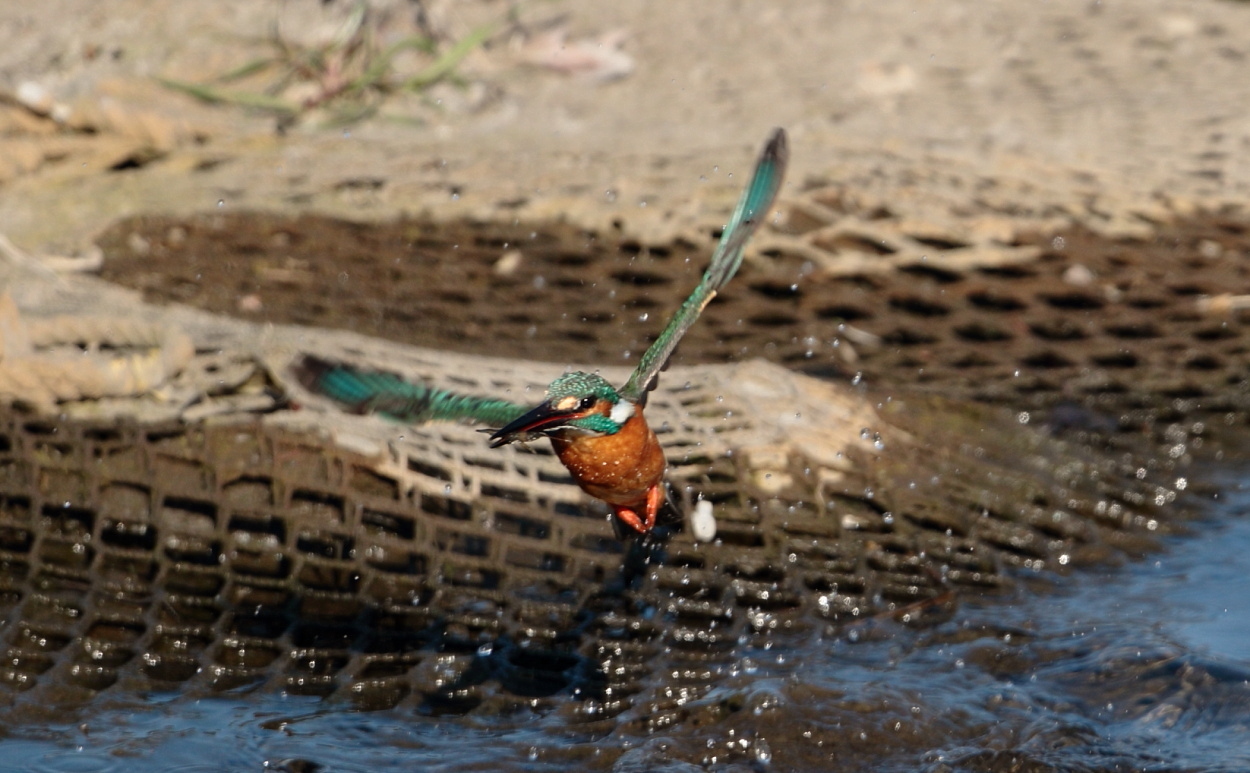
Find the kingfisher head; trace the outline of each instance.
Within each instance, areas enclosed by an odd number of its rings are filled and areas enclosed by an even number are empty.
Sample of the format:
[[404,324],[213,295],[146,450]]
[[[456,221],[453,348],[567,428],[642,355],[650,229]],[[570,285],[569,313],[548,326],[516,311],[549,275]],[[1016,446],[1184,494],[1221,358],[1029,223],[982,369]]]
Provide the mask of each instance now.
[[615,434],[635,412],[635,405],[622,397],[607,381],[597,374],[581,372],[569,372],[556,379],[548,388],[546,401],[491,435],[491,447],[497,447],[518,440],[524,440],[539,435],[578,433],[589,435]]

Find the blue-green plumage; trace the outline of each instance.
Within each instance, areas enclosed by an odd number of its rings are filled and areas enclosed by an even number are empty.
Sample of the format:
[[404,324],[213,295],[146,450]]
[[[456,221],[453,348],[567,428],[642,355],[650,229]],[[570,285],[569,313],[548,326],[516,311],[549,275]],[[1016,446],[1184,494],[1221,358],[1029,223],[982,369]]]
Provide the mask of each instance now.
[[[549,385],[547,402],[492,434],[493,447],[532,436],[536,432],[559,433],[571,428],[606,435],[616,434],[633,411],[630,406],[642,406],[649,391],[654,388],[657,374],[664,368],[681,339],[715,295],[736,273],[741,265],[745,245],[771,208],[780,189],[788,161],[788,143],[785,130],[778,128],[770,137],[759,157],[753,174],[722,234],[709,265],[697,286],[682,304],[656,340],[647,350],[623,387],[616,391],[599,375],[580,372],[567,373]],[[592,410],[599,402],[611,407],[606,415]]]
[[656,375],[664,368],[680,340],[719,290],[734,276],[742,263],[744,247],[770,209],[781,186],[788,160],[788,143],[785,131],[779,128],[774,131],[757,161],[753,175],[724,230],[709,265],[699,283],[652,345],[644,354],[619,394],[627,399],[640,402],[654,386]]
[[742,263],[744,246],[770,210],[782,183],[788,159],[788,146],[785,131],[776,129],[758,159],[753,175],[726,226],[702,279],[639,362],[624,386],[617,391],[599,375],[577,372],[566,374],[551,384],[546,402],[534,410],[503,400],[461,394],[411,383],[391,373],[363,370],[307,354],[292,367],[297,378],[309,390],[326,396],[357,413],[378,413],[408,424],[442,420],[462,420],[504,427],[491,435],[492,447],[542,434],[579,433],[608,437],[617,433],[642,405],[681,338],[720,289],[734,276]]
[[346,364],[333,362],[311,355],[304,355],[291,367],[297,379],[308,390],[330,398],[354,413],[376,413],[407,424],[418,424],[430,421],[466,421],[496,426],[508,423],[524,413],[528,408],[503,400],[461,394],[424,385],[411,383],[392,373],[363,370]]

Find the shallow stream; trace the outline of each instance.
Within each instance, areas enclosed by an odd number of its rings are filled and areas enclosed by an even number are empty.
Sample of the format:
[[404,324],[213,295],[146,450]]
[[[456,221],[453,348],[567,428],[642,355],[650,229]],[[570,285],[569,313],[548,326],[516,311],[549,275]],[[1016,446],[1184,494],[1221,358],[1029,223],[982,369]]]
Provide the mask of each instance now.
[[1008,596],[965,598],[951,620],[916,630],[887,617],[838,630],[813,630],[774,638],[767,650],[741,644],[721,687],[690,702],[688,715],[665,728],[624,721],[604,737],[579,732],[558,709],[544,715],[523,709],[448,718],[416,714],[412,709],[364,712],[342,704],[266,691],[207,698],[184,694],[103,694],[70,717],[42,716],[29,706],[30,720],[3,728],[1,769],[41,771],[127,771],[694,770],[1167,771],[1250,770],[1250,555],[1250,476],[1225,469],[1209,517],[1193,524],[1190,535],[1170,539],[1161,552],[1118,567],[1026,578]]

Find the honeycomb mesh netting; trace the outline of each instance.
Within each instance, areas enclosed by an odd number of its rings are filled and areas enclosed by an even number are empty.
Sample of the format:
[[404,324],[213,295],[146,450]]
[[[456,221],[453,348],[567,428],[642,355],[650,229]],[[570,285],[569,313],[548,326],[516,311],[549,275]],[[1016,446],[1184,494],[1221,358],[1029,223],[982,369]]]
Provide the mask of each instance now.
[[[912,623],[945,618],[963,593],[996,592],[1022,570],[1062,569],[1144,551],[1186,515],[1178,485],[1193,445],[1209,435],[1176,400],[1197,400],[1173,389],[1177,352],[1207,346],[1220,367],[1193,369],[1216,411],[1240,408],[1242,325],[1235,311],[1216,317],[1196,305],[1196,292],[1238,292],[1244,252],[1232,227],[1185,236],[1196,251],[1092,241],[1076,258],[1097,280],[1064,274],[1052,239],[1033,263],[940,270],[924,263],[835,280],[813,273],[793,283],[807,258],[786,252],[750,265],[685,342],[690,359],[739,360],[760,354],[793,365],[864,370],[876,384],[919,383],[947,394],[1009,403],[1072,400],[1067,387],[1090,375],[1085,350],[1134,347],[1119,404],[1157,409],[1172,449],[1146,459],[1055,439],[1014,412],[903,389],[868,390],[809,377],[761,360],[670,370],[646,408],[670,459],[669,477],[685,511],[700,497],[714,503],[718,538],[700,544],[677,522],[645,544],[617,539],[605,508],[580,493],[545,443],[491,450],[477,429],[451,424],[408,427],[347,415],[287,383],[287,367],[301,350],[386,370],[439,387],[533,403],[564,366],[421,349],[334,330],[241,322],[175,305],[159,310],[99,281],[73,277],[14,297],[43,298],[48,309],[117,309],[189,333],[198,351],[181,374],[144,397],[63,404],[56,420],[7,409],[0,425],[1,684],[6,701],[27,705],[83,702],[102,691],[279,689],[347,700],[367,709],[406,705],[439,714],[503,709],[520,701],[555,709],[579,724],[638,722],[657,729],[680,719],[691,698],[712,692],[744,650],[888,614]],[[624,274],[560,282],[545,261],[577,250],[555,238],[549,251],[528,247],[520,274],[502,274],[502,289],[543,276],[558,295],[516,304],[446,299],[437,312],[454,323],[472,306],[484,341],[512,314],[574,307],[574,301],[611,294],[629,321],[560,318],[556,325],[580,336],[495,340],[496,349],[558,362],[585,362],[621,345],[637,352],[664,311],[656,286],[680,295],[694,246],[675,244],[667,255],[618,243],[605,258],[569,269]],[[302,295],[321,265],[301,258],[258,265]],[[486,240],[460,258],[492,275],[515,245]],[[1118,335],[1135,308],[1155,317],[1159,336]],[[1069,322],[1085,334],[1057,340],[1031,315]],[[1058,345],[1066,362],[1020,367],[1020,358]],[[274,301],[264,286],[231,290],[228,297]],[[460,325],[462,349],[473,349],[474,325]],[[965,335],[976,326],[1006,329],[1006,336]],[[1112,434],[1096,415],[1076,422]],[[1013,297],[1019,304],[975,302],[982,297]],[[928,336],[890,336],[901,325]],[[698,337],[704,322],[719,350]],[[812,336],[829,347],[809,357]],[[642,254],[656,277],[640,277]],[[1064,297],[1098,298],[1073,308]]]
[[[1250,293],[1250,228],[1234,214],[1213,213],[1139,234],[1107,237],[1077,226],[1046,234],[1006,230],[993,245],[953,227],[927,228],[883,210],[871,221],[868,202],[853,206],[855,226],[805,213],[818,205],[829,211],[845,192],[820,188],[786,204],[783,221],[762,237],[743,269],[691,329],[680,351],[685,361],[732,362],[757,356],[817,375],[860,373],[880,385],[917,384],[950,395],[1034,408],[1072,400],[1109,413],[1134,409],[1174,415],[1173,400],[1208,413],[1245,409],[1249,400],[1244,309],[1212,301]],[[256,320],[342,328],[442,350],[562,363],[620,364],[635,361],[697,278],[713,238],[653,245],[558,224],[438,223],[403,221],[367,226],[324,218],[207,215],[190,221],[150,216],[119,222],[101,238],[108,254],[104,276],[141,290],[153,302],[176,301]],[[335,287],[333,295],[310,297],[310,288]]]
[[[840,461],[769,432],[767,411],[751,410],[751,395],[774,400],[786,372],[758,363],[675,373],[690,380],[660,391],[653,406],[672,465],[672,479],[687,502],[693,491],[717,504],[718,540],[699,544],[680,529],[647,545],[616,540],[603,509],[585,501],[548,450],[490,449],[474,429],[449,424],[410,428],[304,410],[186,422],[43,418],[6,411],[0,430],[0,557],[3,569],[3,693],[12,703],[75,704],[105,690],[179,689],[203,693],[252,687],[334,697],[368,709],[410,704],[429,712],[457,714],[523,701],[568,712],[569,721],[589,725],[633,721],[660,726],[680,715],[685,701],[714,689],[743,646],[887,613],[912,621],[943,619],[960,591],[990,592],[1008,582],[1011,568],[1061,567],[1142,550],[1169,524],[1162,516],[1172,495],[1107,462],[1079,461],[1037,433],[1017,434],[998,412],[898,399],[859,449],[848,443]],[[834,390],[800,377],[793,400],[825,400]],[[844,423],[864,418],[858,401],[844,398]],[[812,414],[812,420],[837,433],[831,417]]]

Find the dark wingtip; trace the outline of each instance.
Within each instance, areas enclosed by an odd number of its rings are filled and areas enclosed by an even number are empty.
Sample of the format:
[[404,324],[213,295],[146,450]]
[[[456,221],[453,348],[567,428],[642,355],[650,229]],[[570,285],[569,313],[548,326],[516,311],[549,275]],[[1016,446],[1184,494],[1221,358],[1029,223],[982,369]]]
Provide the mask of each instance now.
[[788,163],[789,155],[789,151],[788,136],[786,130],[782,127],[777,127],[770,136],[763,153],[763,157],[779,165],[784,165]]
[[308,391],[332,400],[350,413],[363,414],[369,412],[370,406],[369,401],[360,399],[360,396],[344,393],[342,385],[344,375],[354,377],[359,375],[360,371],[351,366],[311,354],[303,354],[290,365],[290,371],[300,385]]
[[314,392],[319,392],[319,385],[326,374],[338,366],[337,364],[314,355],[308,354],[303,354],[290,365],[290,371],[296,380],[304,389]]

